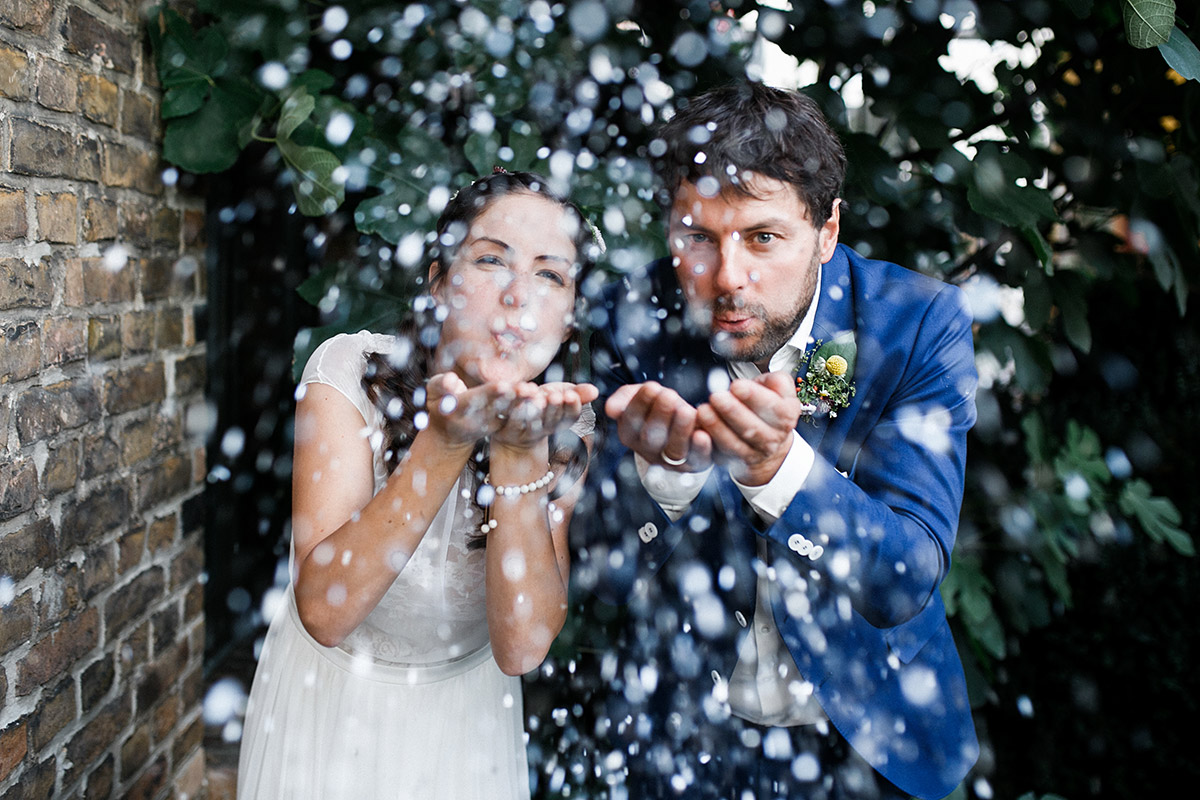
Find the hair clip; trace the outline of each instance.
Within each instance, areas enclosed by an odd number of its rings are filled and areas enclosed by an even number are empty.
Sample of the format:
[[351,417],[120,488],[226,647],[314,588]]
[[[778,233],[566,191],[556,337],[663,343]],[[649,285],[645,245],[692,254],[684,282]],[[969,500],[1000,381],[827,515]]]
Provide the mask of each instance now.
[[508,171],[503,167],[496,164],[493,168],[493,174],[508,174]]

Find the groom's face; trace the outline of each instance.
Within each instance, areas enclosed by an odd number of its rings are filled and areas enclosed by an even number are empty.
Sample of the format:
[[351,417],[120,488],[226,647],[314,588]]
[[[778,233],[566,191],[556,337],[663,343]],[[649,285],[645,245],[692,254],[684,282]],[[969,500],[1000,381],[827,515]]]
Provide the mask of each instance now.
[[833,256],[839,229],[839,210],[836,202],[830,220],[816,227],[805,205],[792,185],[756,174],[748,183],[754,196],[728,191],[707,191],[706,179],[696,184],[684,181],[675,193],[668,224],[668,241],[678,279],[687,299],[690,320],[701,330],[708,330],[715,353],[730,360],[754,362],[762,366],[793,335],[810,306],[816,289],[819,266]]

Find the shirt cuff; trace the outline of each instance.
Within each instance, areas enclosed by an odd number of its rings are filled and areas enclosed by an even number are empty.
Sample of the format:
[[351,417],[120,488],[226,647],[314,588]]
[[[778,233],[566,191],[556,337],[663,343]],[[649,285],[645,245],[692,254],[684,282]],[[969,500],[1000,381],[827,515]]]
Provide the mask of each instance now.
[[792,443],[788,454],[774,477],[767,483],[760,486],[746,486],[734,480],[735,484],[752,508],[766,521],[773,524],[781,517],[798,492],[803,486],[815,463],[815,454],[812,447],[794,430]]
[[639,477],[648,494],[662,509],[672,522],[677,521],[688,509],[700,492],[714,468],[710,467],[700,472],[680,472],[669,470],[657,465],[652,465],[635,452],[634,457]]

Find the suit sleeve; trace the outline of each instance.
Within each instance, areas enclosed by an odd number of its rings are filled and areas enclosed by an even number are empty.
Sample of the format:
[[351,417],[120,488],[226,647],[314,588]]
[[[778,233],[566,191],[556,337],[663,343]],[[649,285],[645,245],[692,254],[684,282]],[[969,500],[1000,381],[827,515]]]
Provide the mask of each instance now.
[[[935,296],[920,324],[889,396],[881,398],[862,390],[857,400],[880,404],[878,416],[857,411],[866,430],[858,434],[861,445],[855,453],[848,444],[838,457],[845,475],[819,451],[809,476],[779,520],[764,532],[801,566],[809,566],[851,600],[852,607],[875,627],[893,627],[909,621],[927,606],[949,568],[963,494],[967,432],[974,423],[976,378],[970,318],[957,288],[946,286]],[[796,548],[796,533],[812,543],[805,556]],[[818,545],[822,550],[817,558],[812,555]]]

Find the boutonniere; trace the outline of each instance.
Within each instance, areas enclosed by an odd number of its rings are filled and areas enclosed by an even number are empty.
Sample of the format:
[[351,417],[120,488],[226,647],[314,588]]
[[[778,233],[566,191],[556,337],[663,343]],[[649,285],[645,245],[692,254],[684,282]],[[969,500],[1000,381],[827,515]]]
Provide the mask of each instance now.
[[807,361],[802,363],[796,378],[796,393],[803,406],[802,417],[812,424],[814,415],[827,414],[832,418],[836,418],[838,411],[847,407],[855,393],[855,388],[852,378],[856,355],[856,346],[851,336],[843,340],[835,340],[828,343],[817,341]]

